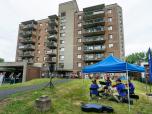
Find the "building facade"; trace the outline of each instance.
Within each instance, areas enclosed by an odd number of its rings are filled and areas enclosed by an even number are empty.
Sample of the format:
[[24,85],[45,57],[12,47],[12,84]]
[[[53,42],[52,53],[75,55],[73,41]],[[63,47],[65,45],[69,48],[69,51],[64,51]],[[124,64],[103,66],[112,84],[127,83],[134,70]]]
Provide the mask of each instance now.
[[78,74],[84,66],[96,63],[96,62],[100,61],[106,57],[111,54],[118,57],[122,59],[125,54],[124,43],[123,24],[122,13],[122,9],[119,5],[115,4],[108,5],[102,4],[90,7],[84,8],[83,7],[83,11],[79,11],[79,9],[76,0],[71,1],[59,4],[59,10],[58,15],[52,15],[45,19],[37,21],[33,20],[22,22],[19,26],[19,30],[17,47],[16,56],[16,61],[25,61],[29,63],[29,65],[37,65],[41,67],[49,66],[50,70],[62,75],[69,76],[72,74]]

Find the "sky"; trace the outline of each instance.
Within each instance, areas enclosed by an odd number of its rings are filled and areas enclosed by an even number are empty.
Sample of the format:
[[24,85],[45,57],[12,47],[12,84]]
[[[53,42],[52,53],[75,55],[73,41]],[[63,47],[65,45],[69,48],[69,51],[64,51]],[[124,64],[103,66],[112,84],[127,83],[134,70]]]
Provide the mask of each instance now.
[[[70,0],[0,0],[0,58],[4,58],[6,62],[11,61],[15,61],[16,48],[17,44],[18,28],[20,22],[29,20],[33,19],[38,20],[46,18],[50,15],[57,14],[58,14],[58,7],[59,3],[61,3],[69,1]],[[125,55],[128,55],[135,52],[147,51],[150,46],[152,48],[152,17],[152,16],[150,12],[152,11],[152,0],[77,0],[78,5],[80,10],[81,10],[86,7],[100,4],[105,3],[106,5],[116,3],[120,5],[122,7],[123,11],[123,20],[124,29],[125,51]]]

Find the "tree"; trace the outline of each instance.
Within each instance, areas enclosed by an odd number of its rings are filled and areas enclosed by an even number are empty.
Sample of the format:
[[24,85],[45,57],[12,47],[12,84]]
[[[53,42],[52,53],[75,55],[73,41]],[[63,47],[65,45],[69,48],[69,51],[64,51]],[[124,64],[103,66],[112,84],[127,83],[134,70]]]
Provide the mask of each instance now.
[[129,63],[133,63],[131,64],[135,63],[138,64],[142,61],[147,61],[148,56],[147,58],[148,54],[144,52],[135,52],[137,53],[132,53],[132,54],[126,57],[126,61]]
[[4,60],[3,58],[0,58],[0,63],[5,61]]

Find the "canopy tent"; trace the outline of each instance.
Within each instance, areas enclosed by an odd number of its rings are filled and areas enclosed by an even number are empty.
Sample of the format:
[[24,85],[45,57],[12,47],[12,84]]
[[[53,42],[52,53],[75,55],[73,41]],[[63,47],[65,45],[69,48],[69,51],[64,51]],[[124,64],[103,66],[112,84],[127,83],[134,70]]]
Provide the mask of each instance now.
[[[95,64],[84,67],[82,70],[83,73],[100,73],[98,72],[105,73],[113,73],[126,72],[127,78],[127,82],[129,86],[128,77],[128,71],[133,72],[145,72],[145,68],[137,65],[131,64],[130,64],[119,59],[118,58],[111,55],[109,56],[102,61],[99,62]],[[129,94],[128,94],[128,98],[129,102],[128,107],[129,105],[129,112],[130,110],[130,98]],[[129,93],[129,87],[128,89],[128,93]]]
[[84,67],[82,70],[83,73],[95,73],[100,72],[113,73],[124,72],[128,71],[135,72],[143,72],[145,71],[144,67],[138,66],[139,65],[130,64],[119,59],[111,55],[109,56],[102,61],[99,62],[95,64]]

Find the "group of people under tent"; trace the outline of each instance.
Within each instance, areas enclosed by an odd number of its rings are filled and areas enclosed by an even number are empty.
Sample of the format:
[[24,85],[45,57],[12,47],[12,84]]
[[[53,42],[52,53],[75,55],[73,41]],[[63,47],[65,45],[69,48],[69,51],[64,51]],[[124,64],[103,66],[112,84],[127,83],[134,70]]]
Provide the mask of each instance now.
[[97,84],[97,80],[96,79],[92,80],[92,84],[90,86],[90,97],[92,97],[92,95],[95,95],[100,97],[100,93],[102,93],[103,96],[103,94],[105,95],[107,94],[108,95],[112,89],[112,88],[116,89],[116,90],[118,94],[114,95],[115,94],[111,94],[116,101],[119,102],[123,102],[123,100],[127,98],[128,93],[128,89],[127,91],[126,87],[130,87],[129,88],[129,95],[132,95],[136,93],[134,93],[135,87],[134,85],[131,81],[130,79],[129,82],[129,86],[128,85],[128,84],[124,84],[119,77],[116,81],[116,84],[114,85],[112,85],[112,80],[111,82],[110,77],[107,77],[105,81],[106,82],[100,82],[99,80],[100,84]]

